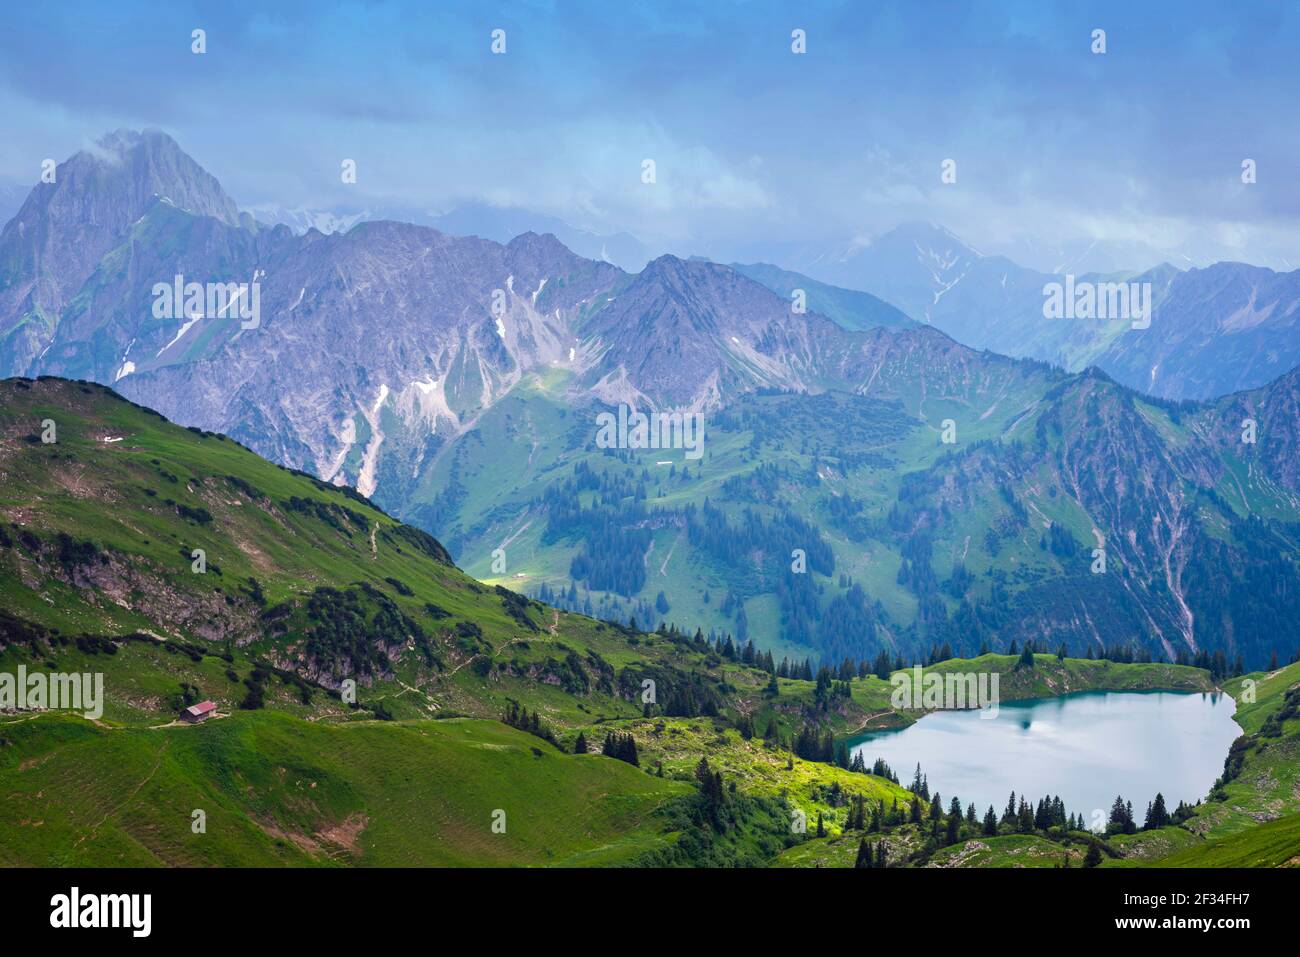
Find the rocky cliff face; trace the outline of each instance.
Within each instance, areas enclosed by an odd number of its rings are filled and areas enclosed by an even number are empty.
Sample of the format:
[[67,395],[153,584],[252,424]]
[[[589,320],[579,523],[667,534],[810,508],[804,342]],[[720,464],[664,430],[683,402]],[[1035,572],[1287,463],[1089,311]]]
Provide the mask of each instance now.
[[56,168],[53,182],[38,184],[0,235],[0,366],[12,374],[30,366],[51,341],[62,315],[105,256],[122,242],[137,221],[160,202],[231,227],[239,223],[239,212],[214,178],[180,150],[174,140],[154,130],[141,133],[118,131],[102,139],[93,149],[79,152]]
[[1112,342],[1096,361],[1118,380],[1147,393],[1174,399],[1207,399],[1261,386],[1300,364],[1300,272],[1282,273],[1238,263],[1219,263],[1205,269],[1191,270],[1174,275],[1154,314],[1150,329],[1130,329]]
[[871,292],[972,347],[1049,362],[1075,372],[1095,364],[1124,385],[1165,399],[1211,399],[1265,384],[1300,363],[1300,335],[1296,334],[1300,305],[1300,272],[1282,273],[1238,263],[1219,263],[1204,269],[1180,270],[1166,264],[1138,274],[1078,274],[1076,283],[1149,283],[1154,304],[1150,327],[1136,329],[1123,320],[1046,318],[1043,311],[1046,284],[1065,283],[1065,275],[1026,269],[1001,256],[985,256],[939,226],[908,223],[866,245],[852,247],[809,268],[819,279]]
[[[665,604],[726,631],[764,613],[773,638],[794,619],[827,620],[800,633],[826,654],[998,636],[1111,644],[1134,640],[1168,655],[1214,646],[1262,655],[1299,601],[1290,593],[1300,509],[1300,370],[1209,404],[1148,401],[1097,369],[1071,375],[1047,364],[973,350],[938,329],[958,290],[997,287],[1019,305],[982,329],[1044,350],[1041,288],[972,251],[912,233],[894,237],[895,261],[909,248],[933,287],[932,327],[900,320],[852,330],[723,265],[661,256],[636,275],[574,254],[552,236],[524,233],[505,244],[392,221],[363,221],[345,233],[294,232],[241,218],[218,184],[161,134],[117,134],[60,166],[56,183],[38,187],[0,238],[0,360],[5,374],[53,374],[99,381],[180,423],[229,434],[268,458],[358,490],[448,541],[469,564],[521,535],[549,575],[583,555],[573,579],[648,607],[663,587]],[[1180,394],[1254,383],[1263,370],[1298,360],[1289,277],[1229,265],[1195,272],[1152,271],[1160,290],[1152,325],[1089,341],[1084,325],[1058,320],[1048,358],[1100,354],[1103,368],[1175,367],[1154,380]],[[630,462],[591,447],[594,412],[617,403],[707,413],[724,444],[688,469],[650,473],[670,461]],[[818,586],[772,578],[791,552],[825,533]],[[200,305],[159,310],[159,287],[199,283]],[[211,310],[213,286],[246,296],[235,309]],[[589,571],[613,549],[627,567]],[[1092,547],[1106,550],[1108,571],[1090,572]],[[871,590],[835,597],[861,573]],[[753,593],[752,561],[762,564],[765,593]],[[1257,587],[1267,587],[1267,615],[1250,604]],[[892,278],[905,286],[909,273],[899,260]],[[596,506],[577,493],[603,488]],[[672,561],[692,566],[673,580]]]

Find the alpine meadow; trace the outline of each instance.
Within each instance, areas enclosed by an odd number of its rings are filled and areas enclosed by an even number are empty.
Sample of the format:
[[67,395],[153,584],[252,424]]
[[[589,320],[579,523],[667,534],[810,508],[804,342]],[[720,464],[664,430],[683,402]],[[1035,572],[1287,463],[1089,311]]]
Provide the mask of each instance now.
[[[131,1],[6,12],[0,48],[0,864],[24,886],[9,915],[33,926],[200,940],[222,921],[188,916],[187,897],[280,896],[283,932],[332,943],[331,928],[290,917],[304,907],[393,904],[395,926],[416,929],[422,905],[404,875],[460,868],[562,869],[550,907],[658,895],[667,869],[747,869],[746,896],[819,900],[831,882],[789,886],[789,869],[883,869],[833,883],[848,909],[861,900],[922,922],[936,896],[968,905],[1076,901],[1094,928],[1253,929],[1284,919],[1280,879],[1250,872],[1300,867],[1300,271],[1295,266],[1300,129],[1289,123],[1300,15],[1280,5],[971,3],[475,4],[169,5]],[[494,886],[448,882],[438,899],[459,906]],[[508,895],[544,899],[547,885],[521,882]],[[576,869],[619,869],[588,887]]]

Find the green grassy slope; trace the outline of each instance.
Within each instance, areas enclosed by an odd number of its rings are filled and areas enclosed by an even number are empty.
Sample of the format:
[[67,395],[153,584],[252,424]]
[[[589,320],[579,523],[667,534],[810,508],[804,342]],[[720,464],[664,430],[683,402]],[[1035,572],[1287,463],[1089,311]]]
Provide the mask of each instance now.
[[[490,721],[461,720],[328,725],[265,711],[243,712],[197,726],[154,730],[101,728],[77,719],[49,716],[0,722],[0,773],[6,797],[0,804],[0,861],[7,865],[147,866],[322,865],[604,865],[625,862],[674,840],[653,812],[691,789],[596,755],[566,755],[531,735]],[[206,812],[206,831],[193,833],[194,810]],[[505,833],[493,832],[494,812],[504,811]]]
[[[18,668],[103,674],[107,703],[95,723],[64,714],[0,713],[0,861],[11,864],[572,864],[730,862],[829,863],[855,838],[845,830],[849,799],[905,806],[911,795],[887,780],[795,757],[790,742],[806,726],[840,734],[915,721],[921,714],[892,710],[889,681],[854,676],[846,696],[820,700],[812,681],[781,679],[771,696],[768,675],[683,634],[639,632],[551,608],[474,580],[454,567],[439,543],[390,517],[356,494],[271,465],[230,440],[177,427],[98,386],[55,380],[8,380],[0,392],[0,673]],[[935,665],[934,671],[997,670],[1004,700],[1096,689],[1207,688],[1209,675],[1199,669],[1036,656],[1033,669],[1017,669],[1013,656],[991,655]],[[699,810],[696,768],[703,756],[725,777],[732,824],[711,836]],[[631,734],[641,750],[640,769],[598,754],[569,755],[580,732],[596,751],[608,730]],[[517,704],[535,714],[560,747],[499,722]],[[182,706],[205,697],[217,702],[219,717],[200,727],[176,725]],[[794,813],[822,819],[829,837],[807,838],[784,831]],[[1260,680],[1260,702],[1281,704],[1286,675]],[[206,834],[191,831],[193,810],[207,811]],[[506,811],[506,834],[490,831],[495,809]],[[55,422],[57,442],[41,442],[46,420]],[[906,826],[895,837],[900,857],[911,839]],[[206,552],[206,571],[193,569],[195,548]],[[347,679],[358,682],[355,703],[344,694]],[[657,691],[650,704],[641,697],[648,680]],[[772,723],[778,739],[761,740]]]
[[1165,867],[1194,868],[1275,867],[1283,866],[1300,867],[1300,814],[1292,814],[1232,836],[1205,841],[1155,861],[1156,866]]
[[[582,468],[614,482],[645,483],[647,510],[675,514],[708,501],[737,526],[749,509],[766,522],[791,514],[814,529],[806,538],[788,538],[779,550],[747,555],[754,564],[727,562],[668,522],[656,525],[645,553],[645,583],[630,593],[580,582],[578,597],[602,616],[653,624],[662,620],[739,634],[736,612],[722,607],[730,591],[745,608],[747,634],[781,657],[818,657],[819,648],[790,640],[775,596],[777,582],[789,574],[791,548],[814,548],[808,537],[822,540],[833,556],[833,572],[807,571],[822,607],[848,587],[838,577],[844,573],[884,607],[892,624],[881,636],[886,646],[907,652],[909,639],[897,634],[916,619],[918,597],[899,579],[900,548],[883,526],[910,473],[933,466],[955,448],[940,441],[941,422],[953,415],[962,422],[962,444],[1032,436],[1032,419],[1019,420],[1016,410],[1032,408],[1045,386],[1040,377],[1010,377],[993,393],[973,385],[964,393],[936,397],[923,382],[906,383],[895,400],[830,393],[812,396],[749,395],[708,420],[704,458],[692,462],[679,449],[623,453],[593,447],[593,409],[568,407],[563,377],[531,377],[477,419],[474,430],[454,443],[411,489],[406,481],[380,482],[378,498],[408,522],[438,529],[464,568],[478,577],[531,593],[543,586],[568,587],[572,558],[583,551],[583,537],[564,524],[553,532],[544,496]],[[944,579],[962,554],[977,577],[992,561],[981,551],[985,527],[1002,522],[1005,507],[994,501],[963,511],[935,549],[935,572]],[[1039,531],[1023,530],[1000,546],[999,562],[1019,562],[1013,587],[1026,576],[1056,573],[1059,563],[1039,550]],[[577,496],[583,509],[600,511],[610,506],[595,491],[585,490]],[[508,558],[505,574],[493,572],[492,555],[501,546]],[[1043,508],[1055,518],[1066,509],[1043,495]],[[672,602],[669,612],[652,607],[661,590]],[[970,597],[987,597],[988,582],[976,582]],[[1086,515],[1070,516],[1086,536]],[[944,598],[952,612],[960,603]]]
[[[577,608],[646,625],[664,620],[752,638],[776,655],[835,663],[882,646],[909,659],[947,640],[958,654],[973,655],[984,644],[1004,650],[1008,636],[1065,639],[1073,652],[1138,641],[1149,650],[1188,646],[1181,636],[1184,601],[1198,629],[1222,618],[1224,626],[1195,636],[1197,644],[1213,649],[1225,631],[1252,663],[1293,644],[1291,597],[1284,593],[1265,611],[1279,620],[1269,628],[1246,599],[1250,580],[1294,577],[1298,550],[1295,497],[1237,451],[1208,446],[1205,433],[1217,427],[1214,408],[1175,408],[1128,392],[1096,373],[1063,379],[1035,366],[960,375],[939,369],[894,369],[858,394],[743,394],[707,416],[703,458],[688,461],[681,450],[608,450],[594,446],[596,406],[574,405],[564,374],[528,377],[431,461],[417,481],[395,475],[379,485],[379,499],[410,522],[439,531],[467,571],[530,593],[573,590]],[[1155,569],[1162,567],[1158,541],[1147,533],[1172,497],[1187,523],[1177,546],[1199,588],[1174,596]],[[591,575],[582,556],[607,554],[612,547],[640,555],[645,574]],[[706,501],[735,534],[700,535]],[[834,607],[851,596],[856,585],[866,593],[865,607],[848,617]],[[795,548],[823,557],[801,575],[790,571]],[[1108,574],[1093,573],[1092,548],[1107,540]],[[1140,500],[1120,502],[1110,478],[1144,491]],[[498,547],[509,557],[505,573],[492,570]],[[950,445],[942,435],[947,420],[957,429]],[[749,534],[749,523],[766,525],[766,534]],[[611,540],[608,527],[631,533]]]

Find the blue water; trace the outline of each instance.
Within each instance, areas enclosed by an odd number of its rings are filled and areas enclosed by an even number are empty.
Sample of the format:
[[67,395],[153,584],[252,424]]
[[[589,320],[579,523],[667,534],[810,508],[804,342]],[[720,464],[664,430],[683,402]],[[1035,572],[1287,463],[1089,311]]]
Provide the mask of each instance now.
[[1160,791],[1171,813],[1180,801],[1203,800],[1221,771],[1230,745],[1241,732],[1232,717],[1236,705],[1229,695],[1210,693],[1126,692],[1086,692],[1054,698],[1001,704],[997,718],[981,719],[979,711],[935,711],[907,728],[861,735],[850,742],[851,752],[861,751],[868,766],[881,756],[907,786],[919,761],[932,793],[938,790],[946,807],[955,793],[964,805],[973,800],[981,817],[990,803],[1000,815],[1012,790],[1034,802],[1046,795],[1060,795],[1069,812],[1082,812],[1089,821],[1095,808],[1108,811],[1118,793],[1132,803],[1139,826],[1148,802]]

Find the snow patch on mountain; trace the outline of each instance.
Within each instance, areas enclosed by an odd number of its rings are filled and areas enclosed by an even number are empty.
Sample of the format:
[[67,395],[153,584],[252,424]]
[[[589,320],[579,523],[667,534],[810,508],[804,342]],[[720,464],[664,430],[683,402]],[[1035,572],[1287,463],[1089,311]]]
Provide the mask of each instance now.
[[196,316],[183,323],[181,327],[172,339],[166,345],[159,349],[155,357],[158,358],[180,340],[190,328],[202,319],[202,316]]
[[367,420],[371,428],[371,436],[363,453],[361,466],[357,481],[357,490],[368,497],[372,495],[377,487],[376,472],[380,447],[386,437],[381,427],[380,412],[390,393],[388,385],[381,383],[377,397],[367,416]]

